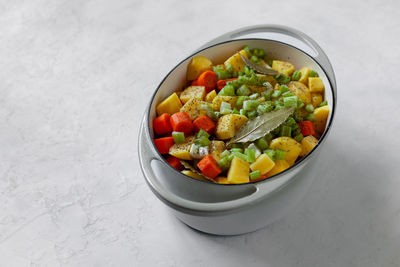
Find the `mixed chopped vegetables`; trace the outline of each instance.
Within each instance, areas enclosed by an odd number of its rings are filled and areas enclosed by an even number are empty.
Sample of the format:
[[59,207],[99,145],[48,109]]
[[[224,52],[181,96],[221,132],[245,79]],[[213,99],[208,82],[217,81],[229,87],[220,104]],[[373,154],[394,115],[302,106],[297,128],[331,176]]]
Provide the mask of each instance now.
[[[324,85],[317,72],[306,67],[299,69],[289,62],[269,59],[263,49],[245,47],[226,60],[223,64],[213,64],[210,59],[200,56],[192,58],[187,70],[187,86],[181,91],[176,91],[156,106],[157,117],[152,121],[155,135],[154,144],[170,165],[184,174],[197,179],[226,184],[230,183],[234,184],[258,181],[282,172],[311,151],[324,131],[329,113],[329,107],[324,97]],[[275,76],[260,75],[248,67],[242,60],[241,55],[262,66],[274,69],[280,73]]]

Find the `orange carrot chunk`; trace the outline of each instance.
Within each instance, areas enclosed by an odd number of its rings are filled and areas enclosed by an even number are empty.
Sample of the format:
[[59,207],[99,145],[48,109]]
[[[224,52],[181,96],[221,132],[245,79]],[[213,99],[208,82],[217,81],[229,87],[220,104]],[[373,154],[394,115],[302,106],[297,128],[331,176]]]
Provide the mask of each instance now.
[[215,88],[217,84],[218,78],[217,74],[216,74],[212,71],[209,70],[202,73],[195,82],[196,85],[200,86],[204,86],[207,93],[211,91]]
[[167,157],[166,160],[172,167],[180,171],[183,170],[183,166],[178,158],[175,157],[170,155],[170,156]]
[[191,134],[193,129],[193,125],[191,121],[190,117],[187,113],[183,112],[178,112],[176,113],[175,113],[171,116],[170,121],[172,128],[173,131],[180,132],[184,132],[185,136],[187,136]]
[[169,153],[169,151],[170,147],[174,145],[174,141],[173,137],[161,137],[163,138],[154,139],[154,142],[156,147],[160,154],[165,154]]
[[206,155],[197,165],[198,167],[204,175],[212,179],[213,179],[219,175],[222,171],[219,167],[216,160],[211,156],[210,155]]
[[302,121],[298,123],[302,134],[304,136],[312,135],[315,136],[314,124],[310,121]]
[[193,124],[195,132],[197,132],[201,129],[205,131],[209,134],[212,135],[215,129],[215,124],[209,117],[205,116],[201,116],[199,117],[193,121]]
[[153,128],[156,133],[156,134],[161,135],[166,134],[170,134],[172,131],[172,129],[170,121],[170,115],[167,113],[165,113],[161,115],[153,120]]

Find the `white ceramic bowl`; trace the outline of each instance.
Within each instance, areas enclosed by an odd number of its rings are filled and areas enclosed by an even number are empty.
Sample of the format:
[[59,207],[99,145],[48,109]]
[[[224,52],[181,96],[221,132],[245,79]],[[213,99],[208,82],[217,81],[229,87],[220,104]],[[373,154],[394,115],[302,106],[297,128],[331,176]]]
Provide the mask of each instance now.
[[[139,154],[140,164],[146,181],[153,193],[170,208],[179,219],[188,225],[203,232],[221,235],[232,235],[250,232],[258,229],[277,219],[299,200],[306,191],[312,180],[312,176],[307,174],[311,170],[311,166],[317,159],[317,155],[331,128],[336,106],[336,82],[333,70],[328,58],[316,42],[302,32],[288,27],[276,25],[257,25],[236,30],[223,35],[211,41],[181,62],[165,77],[156,90],[144,115],[139,136]],[[325,84],[325,96],[331,108],[326,130],[311,153],[286,170],[270,178],[254,183],[233,185],[215,184],[191,178],[175,170],[163,159],[154,146],[152,122],[156,115],[155,107],[160,101],[168,96],[177,89],[185,85],[187,66],[193,56],[201,55],[209,58],[214,62],[221,62],[246,45],[263,49],[270,56],[291,62],[297,67],[305,66],[317,71]],[[305,47],[304,51],[298,47]],[[257,37],[248,37],[255,34]]]

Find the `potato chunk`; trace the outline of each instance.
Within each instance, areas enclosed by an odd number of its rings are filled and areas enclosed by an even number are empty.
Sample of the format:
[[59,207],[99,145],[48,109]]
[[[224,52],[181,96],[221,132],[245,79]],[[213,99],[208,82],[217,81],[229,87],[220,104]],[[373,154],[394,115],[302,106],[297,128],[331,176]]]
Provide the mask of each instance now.
[[319,77],[309,77],[308,80],[308,84],[310,91],[310,92],[315,93],[320,93],[324,91],[324,85],[321,78]]
[[266,177],[270,177],[283,171],[290,167],[289,163],[288,163],[284,160],[276,160],[275,163],[274,167],[266,174]]
[[209,148],[210,154],[214,159],[218,161],[221,158],[220,155],[226,148],[225,143],[222,141],[220,141],[212,140]]
[[293,165],[297,158],[299,156],[302,149],[301,144],[292,138],[284,136],[273,139],[270,144],[270,149],[277,149],[281,150],[286,151],[285,155],[285,159],[288,164]]
[[301,142],[302,150],[300,154],[300,156],[304,156],[306,155],[317,145],[318,141],[314,136],[310,135],[303,138],[303,140]]
[[261,154],[254,163],[251,164],[250,167],[252,171],[256,171],[259,170],[261,174],[261,175],[265,174],[271,170],[275,165],[274,161],[268,156],[265,154]]
[[237,53],[236,53],[225,61],[224,64],[226,68],[228,65],[232,65],[232,69],[237,72],[244,71],[244,68],[245,64],[240,55],[240,54],[247,58],[247,53],[243,50],[242,50]]
[[212,64],[211,60],[203,56],[195,56],[197,57],[193,57],[188,66],[186,76],[187,80],[191,81],[197,79],[198,76],[203,72],[207,70],[211,70],[212,68]]
[[213,100],[217,95],[216,91],[214,90],[211,91],[206,95],[205,100],[207,102],[212,102]]
[[311,95],[309,89],[303,83],[295,81],[292,81],[288,83],[288,87],[290,91],[303,101],[304,104],[306,105],[311,103]]
[[179,112],[179,111],[182,106],[182,104],[177,94],[175,93],[174,93],[157,105],[156,110],[158,115],[165,113],[173,114],[174,113]]
[[236,132],[240,129],[241,126],[247,122],[247,117],[241,115],[235,114],[228,114],[221,117],[220,117],[217,123],[217,125],[215,133],[218,139],[223,140],[229,139],[235,136]]
[[308,85],[308,80],[309,74],[311,70],[309,68],[305,67],[299,70],[299,71],[301,74],[301,78],[300,76],[299,82],[301,82],[306,85]]
[[186,142],[184,143],[179,144],[175,144],[170,148],[169,153],[169,154],[180,159],[187,160],[192,160],[192,158],[190,154],[190,148],[193,143],[194,139],[194,137],[192,136],[186,138]]
[[318,93],[311,93],[311,100],[312,104],[314,107],[314,108],[318,107],[323,100],[323,98],[322,94]]
[[202,110],[200,109],[200,105],[205,104],[207,103],[205,102],[195,98],[191,98],[188,102],[186,102],[184,106],[180,108],[180,111],[183,112],[187,113],[190,117],[191,120],[193,120],[200,116],[205,115],[207,114],[206,110]]
[[272,63],[272,69],[273,69],[279,72],[287,75],[291,75],[294,72],[295,68],[291,63],[283,61],[275,60],[273,60]]
[[221,177],[217,177],[213,180],[216,180],[214,181],[220,184],[229,184],[229,182],[227,178],[228,177],[224,177],[220,176]]
[[250,167],[249,163],[237,157],[234,157],[231,163],[231,165],[228,171],[227,179],[229,183],[237,184],[241,183],[245,183],[249,182],[249,173]]
[[328,105],[326,105],[315,109],[314,112],[314,113],[316,120],[314,123],[315,129],[317,133],[321,134],[324,132],[329,114],[329,112],[330,110]]
[[212,106],[213,110],[218,111],[220,110],[220,107],[222,102],[226,102],[230,104],[231,104],[232,109],[233,109],[236,103],[238,97],[234,96],[221,96],[217,95],[213,100],[212,102]]
[[203,86],[188,86],[180,95],[180,99],[183,104],[184,104],[190,100],[190,98],[195,98],[199,100],[203,100],[205,96],[205,87]]

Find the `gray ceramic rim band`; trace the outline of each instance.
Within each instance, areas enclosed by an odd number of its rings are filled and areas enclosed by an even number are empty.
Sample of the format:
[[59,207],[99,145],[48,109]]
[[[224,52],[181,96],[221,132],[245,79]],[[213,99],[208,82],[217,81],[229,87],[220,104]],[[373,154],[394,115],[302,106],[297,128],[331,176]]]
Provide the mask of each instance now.
[[[162,162],[151,143],[147,140],[151,140],[151,136],[146,136],[146,131],[142,128],[146,127],[147,120],[145,115],[143,121],[139,135],[139,159],[142,171],[145,175],[146,181],[149,185],[152,191],[162,200],[168,205],[175,209],[191,213],[210,215],[210,213],[223,213],[240,209],[252,203],[255,203],[268,196],[260,193],[263,183],[254,184],[256,191],[252,194],[238,199],[216,203],[202,203],[189,200],[180,197],[167,190],[157,179],[152,169],[151,164],[151,160],[158,160]],[[303,33],[295,29],[279,25],[257,25],[238,29],[220,36],[214,39],[203,46],[197,51],[215,44],[230,40],[245,35],[253,33],[277,33],[290,36],[304,43],[314,50],[317,54],[313,59],[322,66],[332,85],[332,89],[336,96],[336,82],[333,69],[327,56],[315,41]],[[275,179],[280,179],[279,173]],[[302,161],[298,167],[306,162]],[[281,187],[285,186],[287,184],[282,184]]]

